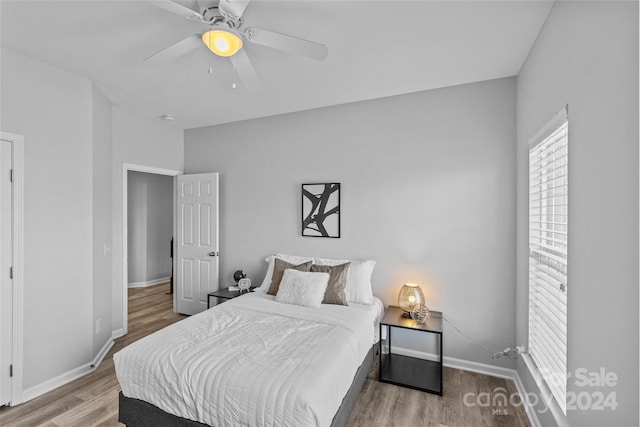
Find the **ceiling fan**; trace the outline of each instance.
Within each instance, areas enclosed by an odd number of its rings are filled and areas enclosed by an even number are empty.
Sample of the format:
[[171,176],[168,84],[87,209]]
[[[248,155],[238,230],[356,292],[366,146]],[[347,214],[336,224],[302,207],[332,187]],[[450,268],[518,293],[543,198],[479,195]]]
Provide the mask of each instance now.
[[194,0],[177,2],[169,0],[152,1],[153,5],[190,20],[208,26],[207,30],[201,34],[194,34],[163,49],[144,60],[145,62],[156,63],[171,61],[193,50],[205,46],[216,55],[230,58],[234,68],[247,88],[252,89],[259,87],[259,82],[250,60],[242,46],[245,41],[291,53],[297,54],[321,61],[326,58],[328,51],[327,46],[311,41],[259,28],[251,27],[244,28],[242,15],[249,4],[249,0]]

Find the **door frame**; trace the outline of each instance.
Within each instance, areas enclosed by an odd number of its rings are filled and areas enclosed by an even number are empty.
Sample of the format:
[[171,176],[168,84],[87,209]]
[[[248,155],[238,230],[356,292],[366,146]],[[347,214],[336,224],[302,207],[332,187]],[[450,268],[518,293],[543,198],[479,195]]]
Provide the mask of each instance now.
[[24,318],[23,295],[24,269],[24,255],[23,251],[24,243],[24,136],[17,134],[0,131],[0,139],[12,142],[13,194],[13,264],[12,335],[12,360],[13,370],[10,406],[14,406],[23,402],[23,336]]
[[[137,164],[123,163],[122,192],[122,233],[122,294],[122,335],[128,334],[128,171],[134,171],[175,177],[184,173],[183,171],[167,169]],[[173,227],[175,235],[176,222],[175,213],[176,206],[175,203],[175,181],[173,190],[174,196],[173,204],[174,216]],[[175,295],[174,297],[174,307],[175,305]]]

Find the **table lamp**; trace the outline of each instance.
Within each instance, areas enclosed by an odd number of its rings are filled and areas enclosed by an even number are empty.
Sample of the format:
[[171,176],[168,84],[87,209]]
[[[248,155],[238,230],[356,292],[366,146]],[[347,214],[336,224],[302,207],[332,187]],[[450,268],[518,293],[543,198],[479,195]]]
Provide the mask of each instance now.
[[419,285],[414,283],[405,283],[402,287],[399,293],[398,298],[398,305],[403,311],[403,317],[410,317],[410,314],[413,307],[418,304],[425,304],[425,298],[423,293]]

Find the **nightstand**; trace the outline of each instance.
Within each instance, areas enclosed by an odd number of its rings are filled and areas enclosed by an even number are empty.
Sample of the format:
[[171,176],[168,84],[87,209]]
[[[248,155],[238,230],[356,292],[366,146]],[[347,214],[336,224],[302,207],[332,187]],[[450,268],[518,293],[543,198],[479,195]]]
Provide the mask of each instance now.
[[[246,292],[234,291],[230,291],[228,287],[227,288],[223,288],[213,292],[207,294],[207,310],[211,307],[210,303],[211,297],[218,298],[218,300],[227,300],[235,298],[243,294],[248,293]],[[250,287],[249,292],[253,292],[256,287]],[[223,302],[225,301],[220,301]]]
[[[443,320],[441,312],[430,311],[430,316],[423,324],[419,324],[412,319],[402,316],[403,311],[399,307],[389,306],[383,319],[380,323],[380,337],[382,337],[383,326],[387,331],[387,347],[381,341],[380,362],[380,373],[379,378],[380,382],[384,382],[433,393],[443,396]],[[423,359],[392,353],[392,332],[396,327],[412,331],[416,334],[435,334],[438,342],[438,357],[436,361]]]

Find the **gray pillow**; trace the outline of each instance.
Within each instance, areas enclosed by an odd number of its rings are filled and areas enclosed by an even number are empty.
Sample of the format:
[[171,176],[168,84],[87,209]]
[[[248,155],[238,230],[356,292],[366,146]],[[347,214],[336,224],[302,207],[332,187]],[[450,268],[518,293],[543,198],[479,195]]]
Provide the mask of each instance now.
[[318,265],[311,265],[311,272],[325,272],[329,273],[329,282],[322,303],[327,304],[344,305],[348,305],[347,298],[347,277],[350,265],[350,263],[347,263],[334,266]]
[[304,272],[309,272],[313,261],[309,261],[298,265],[294,265],[282,260],[278,258],[275,258],[274,263],[274,267],[272,279],[271,284],[267,293],[267,294],[272,295],[276,295],[278,291],[284,272],[284,270],[289,268]]

